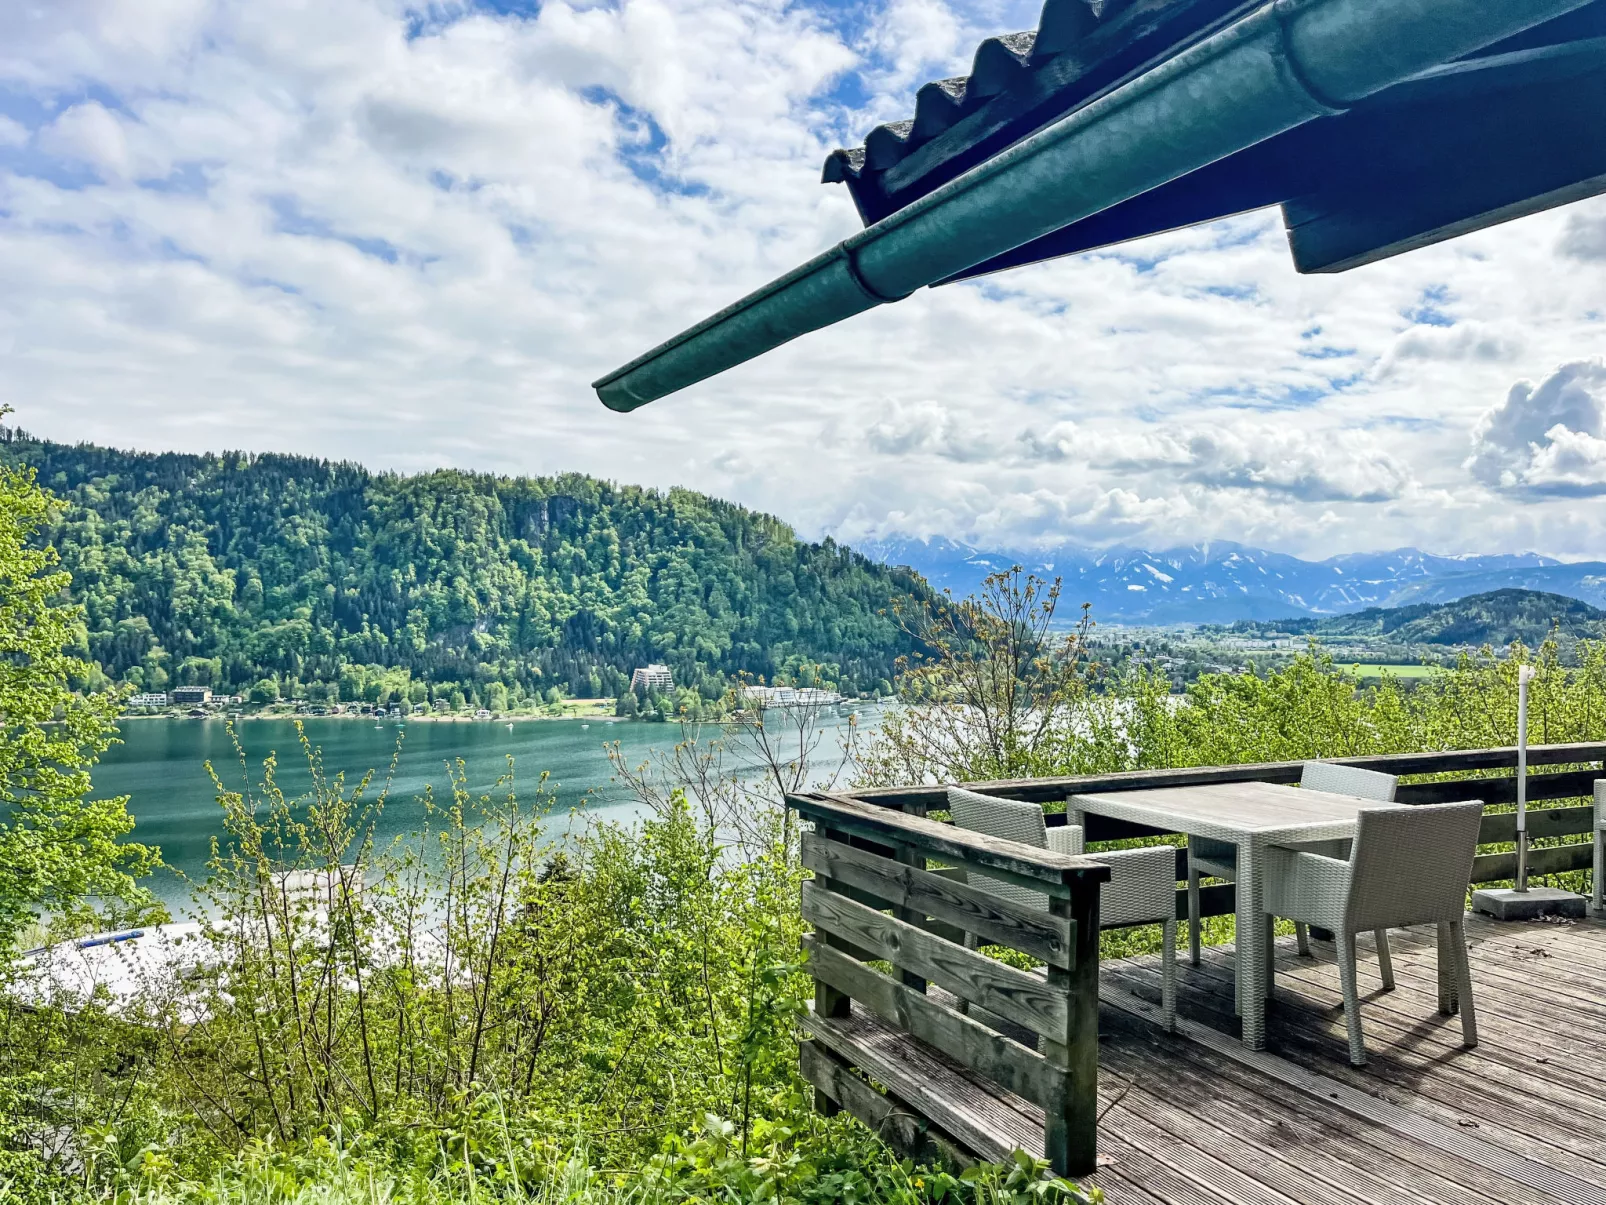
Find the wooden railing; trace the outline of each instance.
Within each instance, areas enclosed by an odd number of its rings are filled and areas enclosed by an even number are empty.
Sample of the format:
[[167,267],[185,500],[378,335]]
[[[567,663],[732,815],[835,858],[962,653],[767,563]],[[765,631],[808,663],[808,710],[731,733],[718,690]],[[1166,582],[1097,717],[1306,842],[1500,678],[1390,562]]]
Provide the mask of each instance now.
[[[1076,1176],[1093,1171],[1096,1151],[1099,886],[1110,873],[1098,862],[999,840],[932,820],[925,813],[947,809],[946,787],[921,786],[790,795],[787,804],[814,827],[802,837],[802,861],[815,877],[803,887],[802,914],[815,930],[805,940],[816,992],[799,1061],[823,1108],[843,1107],[906,1149],[941,1154],[949,1138],[964,1153],[1002,1159],[1015,1146],[1040,1146],[1059,1174]],[[1397,798],[1411,805],[1481,798],[1488,807],[1515,802],[1515,776],[1516,754],[1515,749],[1482,749],[1332,760],[1407,777],[1460,773],[1455,780],[1402,782]],[[1291,762],[963,784],[983,793],[1048,805],[1073,795],[1212,783],[1299,781],[1303,763]],[[1536,804],[1590,796],[1606,755],[1606,742],[1530,747],[1527,800]],[[1527,829],[1534,840],[1590,832],[1591,807],[1530,808]],[[1577,870],[1591,864],[1590,843],[1531,850],[1531,874]],[[1032,888],[1047,897],[1047,911],[1001,899],[963,881],[968,872]],[[1517,867],[1514,852],[1481,854],[1473,862],[1472,883],[1511,879]],[[1088,814],[1088,841],[1161,836],[1157,831]],[[1046,968],[1046,974],[1020,971],[971,948],[982,943],[1016,950]],[[1480,838],[1484,846],[1514,841],[1515,815],[1486,813]],[[1233,885],[1222,883],[1200,892],[1204,916],[1234,912]],[[1040,1105],[1047,1124],[1010,1131],[1022,1115],[1010,1097]],[[1005,1094],[996,1108],[984,1098],[965,1099],[984,1082]],[[1177,849],[1177,878],[1186,879],[1186,850]],[[1186,891],[1178,890],[1178,916],[1186,916]],[[951,1061],[969,1069],[969,1078],[952,1072]],[[1049,814],[1049,826],[1066,823],[1062,815]]]
[[[1397,797],[1403,803],[1422,804],[1480,799],[1489,807],[1516,802],[1515,774],[1478,774],[1488,770],[1516,770],[1515,747],[1326,759],[1407,778],[1450,773],[1476,775],[1436,782],[1402,782]],[[1063,802],[1069,795],[1247,781],[1298,783],[1303,762],[1283,762],[1136,771],[1102,775],[995,781],[961,784],[980,793],[1047,804]],[[1530,804],[1592,796],[1594,780],[1606,777],[1606,741],[1529,746],[1530,770],[1527,798]],[[879,806],[917,815],[947,808],[945,785],[862,789],[851,797]],[[1530,840],[1578,835],[1591,832],[1592,810],[1589,806],[1530,808],[1527,821]],[[1591,844],[1578,843],[1530,850],[1529,875],[1539,876],[1590,867]],[[1474,861],[1471,884],[1511,880],[1517,872],[1515,851],[1480,854]],[[1159,831],[1107,818],[1088,816],[1087,840],[1104,841],[1160,835]],[[1485,814],[1479,845],[1510,843],[1515,840],[1515,815],[1509,811]],[[1235,909],[1232,884],[1209,886],[1201,891],[1201,912],[1205,916],[1231,914]],[[1186,879],[1186,852],[1178,850],[1178,878]],[[1186,890],[1179,890],[1178,916],[1186,916]],[[1544,772],[1545,767],[1581,765],[1590,768]],[[1061,815],[1048,815],[1049,826],[1065,823]]]
[[[926,1137],[910,1109],[969,1151],[1000,1158],[1012,1145],[912,1066],[895,1044],[903,1034],[923,1042],[992,1084],[1044,1110],[1043,1153],[1062,1176],[1092,1172],[1096,1154],[1098,1017],[1098,892],[1110,871],[1099,863],[995,839],[881,805],[825,794],[789,795],[788,804],[815,827],[802,837],[802,859],[815,876],[803,889],[802,914],[816,930],[805,939],[816,990],[801,1067],[825,1100],[847,1108],[874,1129],[918,1127],[902,1136],[907,1147]],[[1038,890],[1047,898],[1047,911],[999,898],[956,879],[958,869]],[[965,934],[1021,952],[1047,968],[1046,975],[1021,971],[965,946]],[[854,1069],[885,1086],[892,1098],[877,1093]],[[893,975],[875,968],[876,961],[891,965]]]

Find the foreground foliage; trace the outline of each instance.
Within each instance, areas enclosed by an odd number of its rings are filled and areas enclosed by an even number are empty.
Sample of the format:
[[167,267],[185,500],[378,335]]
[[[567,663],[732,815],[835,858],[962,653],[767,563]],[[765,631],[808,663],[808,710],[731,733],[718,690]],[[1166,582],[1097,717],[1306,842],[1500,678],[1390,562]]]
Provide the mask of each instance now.
[[[558,844],[547,841],[544,784],[522,790],[511,767],[493,794],[471,796],[457,765],[444,792],[415,801],[388,800],[381,775],[352,782],[323,770],[317,750],[302,740],[314,787],[300,800],[282,793],[275,759],[217,774],[227,833],[198,892],[206,920],[181,973],[152,977],[132,1009],[108,997],[58,998],[54,1009],[7,1009],[0,1059],[12,1195],[43,1201],[71,1194],[139,1202],[572,1201],[1009,1202],[1082,1198],[1035,1162],[956,1174],[901,1162],[860,1126],[816,1115],[797,1067],[794,1023],[812,985],[798,964],[800,864],[781,810],[759,785],[737,784],[695,807],[675,778],[692,762],[717,762],[719,751],[695,740],[630,776],[651,812],[633,831],[596,823]],[[417,831],[382,849],[370,837],[382,808],[417,807]],[[768,772],[789,783],[801,768],[777,760]]]
[[134,826],[123,798],[94,800],[89,770],[115,737],[115,698],[80,694],[71,688],[90,668],[78,653],[83,641],[83,610],[63,600],[69,581],[51,547],[36,548],[36,535],[52,521],[52,499],[38,487],[30,469],[0,467],[0,967],[11,961],[19,934],[49,915],[69,929],[92,899],[118,917],[141,914],[151,903],[134,881],[152,866],[154,852],[123,840]]

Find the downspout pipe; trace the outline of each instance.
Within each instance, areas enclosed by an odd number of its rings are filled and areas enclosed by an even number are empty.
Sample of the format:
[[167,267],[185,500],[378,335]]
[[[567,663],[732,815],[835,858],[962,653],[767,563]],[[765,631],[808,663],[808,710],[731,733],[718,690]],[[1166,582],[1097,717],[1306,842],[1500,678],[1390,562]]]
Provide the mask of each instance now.
[[792,339],[893,300],[1318,117],[1336,114],[1370,94],[1571,11],[1589,0],[1273,0],[1157,67],[1029,137],[593,383],[603,404],[627,412],[748,360]]

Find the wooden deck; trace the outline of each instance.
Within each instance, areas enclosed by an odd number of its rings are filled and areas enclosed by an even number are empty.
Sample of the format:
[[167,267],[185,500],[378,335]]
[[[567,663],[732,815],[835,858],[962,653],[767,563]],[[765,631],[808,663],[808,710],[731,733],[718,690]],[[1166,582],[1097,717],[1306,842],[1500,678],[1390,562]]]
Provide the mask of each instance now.
[[1314,942],[1312,958],[1299,957],[1290,938],[1280,940],[1266,1054],[1246,1053],[1235,1040],[1231,946],[1209,949],[1198,969],[1182,962],[1178,997],[1184,1031],[1171,1037],[1138,1015],[1159,1000],[1159,977],[1153,959],[1125,959],[1103,965],[1100,1024],[1100,1172],[1092,1178],[1114,1203],[1341,1205],[1411,1201],[1606,1205],[1606,922],[1507,924],[1468,919],[1480,1046],[1463,1049],[1458,1018],[1437,1015],[1434,947],[1431,932],[1395,931],[1392,942],[1398,989],[1384,994],[1368,941],[1362,940],[1363,1017],[1371,1062],[1363,1069],[1350,1068],[1332,946]]

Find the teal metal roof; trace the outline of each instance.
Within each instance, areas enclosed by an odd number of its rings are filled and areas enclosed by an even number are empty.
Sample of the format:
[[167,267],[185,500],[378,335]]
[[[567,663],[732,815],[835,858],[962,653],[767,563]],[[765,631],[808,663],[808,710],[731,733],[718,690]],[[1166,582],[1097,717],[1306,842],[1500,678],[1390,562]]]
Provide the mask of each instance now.
[[866,229],[595,382],[604,405],[626,411],[741,363],[795,337],[936,285],[1280,204],[1295,265],[1302,272],[1340,271],[1606,190],[1606,0],[1047,0],[1038,30],[984,41],[969,76],[927,84],[916,93],[913,118],[874,129],[860,148],[834,152],[824,178],[849,186]]

